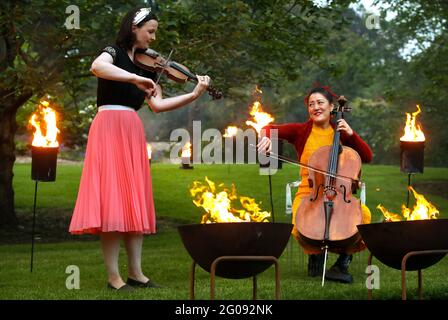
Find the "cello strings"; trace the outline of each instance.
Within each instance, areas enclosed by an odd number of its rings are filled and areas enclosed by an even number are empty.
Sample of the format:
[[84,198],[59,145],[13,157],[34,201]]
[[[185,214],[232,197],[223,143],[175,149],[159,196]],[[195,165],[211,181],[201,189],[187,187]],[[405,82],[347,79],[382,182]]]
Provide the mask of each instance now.
[[[338,159],[339,153],[339,148],[340,132],[336,130],[335,134],[334,135],[331,152],[331,161],[329,165],[330,170],[329,168],[330,173],[331,173],[335,174],[337,170]],[[333,178],[330,178],[330,185],[333,185],[334,181],[333,182]],[[340,119],[339,114],[338,112],[336,123]]]

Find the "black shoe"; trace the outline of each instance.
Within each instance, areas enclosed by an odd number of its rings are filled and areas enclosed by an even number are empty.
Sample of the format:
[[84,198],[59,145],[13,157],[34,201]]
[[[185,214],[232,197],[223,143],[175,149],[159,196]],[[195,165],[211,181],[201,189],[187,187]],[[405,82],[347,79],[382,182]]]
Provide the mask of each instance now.
[[348,272],[349,265],[352,260],[352,255],[342,254],[340,254],[335,264],[326,272],[325,277],[326,280],[338,282],[343,283],[352,283],[353,279],[352,275]]
[[313,277],[319,276],[322,275],[323,271],[324,258],[324,254],[311,254],[309,255],[308,264],[308,276]]
[[150,279],[146,282],[142,282],[135,280],[131,278],[128,278],[126,282],[128,286],[139,288],[163,288],[150,280]]
[[110,289],[121,292],[132,292],[136,290],[131,286],[127,284],[125,284],[119,288],[117,288],[113,286],[109,283],[107,285],[108,290],[109,289]]

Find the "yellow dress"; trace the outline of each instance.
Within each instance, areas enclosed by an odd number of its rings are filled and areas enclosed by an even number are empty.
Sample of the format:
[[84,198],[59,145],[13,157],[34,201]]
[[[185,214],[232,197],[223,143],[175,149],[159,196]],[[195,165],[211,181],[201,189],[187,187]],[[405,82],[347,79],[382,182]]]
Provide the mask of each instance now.
[[[307,164],[312,154],[321,147],[332,145],[334,134],[334,130],[330,125],[327,129],[323,129],[315,125],[313,125],[311,133],[306,142],[300,159],[300,163]],[[292,222],[294,225],[292,232],[293,236],[298,240],[298,232],[295,225],[295,219],[297,210],[303,198],[310,195],[311,190],[308,181],[309,173],[308,169],[301,167],[300,172],[301,178],[301,182],[292,205]],[[371,219],[371,213],[367,206],[362,205],[362,223],[370,223]],[[314,253],[312,252],[305,252],[306,253]]]

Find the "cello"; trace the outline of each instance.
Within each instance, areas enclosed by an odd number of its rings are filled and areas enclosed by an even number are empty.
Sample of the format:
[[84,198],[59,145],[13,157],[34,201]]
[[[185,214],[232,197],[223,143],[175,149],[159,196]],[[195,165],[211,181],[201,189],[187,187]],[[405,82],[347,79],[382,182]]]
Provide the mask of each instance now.
[[[340,131],[335,131],[332,145],[319,148],[316,152],[311,155],[308,166],[316,169],[309,172],[309,184],[311,191],[309,198],[303,199],[296,213],[296,226],[299,236],[299,243],[305,248],[311,251],[325,251],[324,264],[328,252],[352,254],[365,248],[356,226],[362,223],[362,211],[360,201],[353,196],[357,189],[361,173],[361,159],[358,153],[350,147],[342,146],[340,142]],[[336,115],[336,122],[343,118],[344,113],[351,110],[346,106],[347,100],[342,95],[338,100],[337,108],[331,112]],[[321,285],[324,283],[325,268]]]

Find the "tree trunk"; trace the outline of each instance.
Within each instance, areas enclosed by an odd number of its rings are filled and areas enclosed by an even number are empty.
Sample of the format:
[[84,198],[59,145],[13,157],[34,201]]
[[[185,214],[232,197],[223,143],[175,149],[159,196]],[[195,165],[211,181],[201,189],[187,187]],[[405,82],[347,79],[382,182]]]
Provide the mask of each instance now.
[[[14,208],[13,172],[13,168],[15,160],[15,144],[14,137],[17,129],[16,116],[18,108],[26,102],[32,95],[30,91],[22,93],[19,97],[12,95],[10,98],[2,99],[0,107],[0,187],[0,226],[9,225],[14,226],[18,224],[18,220]],[[3,97],[8,95],[9,92],[0,91],[0,93]]]

